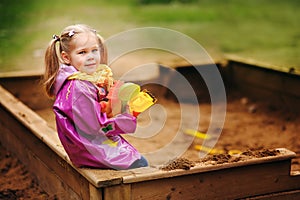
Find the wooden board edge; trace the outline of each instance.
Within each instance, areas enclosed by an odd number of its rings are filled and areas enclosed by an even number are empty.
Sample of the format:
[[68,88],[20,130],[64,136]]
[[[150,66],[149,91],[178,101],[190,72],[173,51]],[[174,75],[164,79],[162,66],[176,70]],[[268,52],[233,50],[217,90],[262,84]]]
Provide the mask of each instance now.
[[241,161],[233,163],[224,163],[215,165],[211,164],[203,164],[195,166],[188,170],[178,169],[170,171],[165,171],[153,168],[148,168],[132,170],[133,174],[123,177],[123,183],[127,184],[129,183],[133,183],[145,181],[171,177],[188,175],[192,174],[201,173],[212,171],[220,170],[224,169],[242,167],[252,165],[268,163],[276,162],[286,160],[290,160],[295,157],[297,157],[295,153],[287,149],[283,148],[277,148],[281,152],[280,155],[275,156],[271,156],[259,158],[254,158],[249,160]]

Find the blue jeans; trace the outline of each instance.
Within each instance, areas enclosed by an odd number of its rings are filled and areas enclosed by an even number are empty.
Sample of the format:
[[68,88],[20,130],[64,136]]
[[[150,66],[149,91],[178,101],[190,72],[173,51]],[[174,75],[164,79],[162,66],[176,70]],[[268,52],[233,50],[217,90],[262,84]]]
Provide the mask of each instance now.
[[130,165],[128,169],[131,169],[143,167],[147,167],[148,165],[148,161],[144,158],[146,157],[141,156],[141,158],[137,160]]

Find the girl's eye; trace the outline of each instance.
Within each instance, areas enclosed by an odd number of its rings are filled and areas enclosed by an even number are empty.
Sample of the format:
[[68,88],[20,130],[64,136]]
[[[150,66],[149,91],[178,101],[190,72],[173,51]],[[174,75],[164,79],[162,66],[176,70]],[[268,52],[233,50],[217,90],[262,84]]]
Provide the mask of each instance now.
[[93,49],[92,52],[98,52],[98,49]]
[[81,51],[79,52],[77,53],[79,54],[85,54],[85,51]]

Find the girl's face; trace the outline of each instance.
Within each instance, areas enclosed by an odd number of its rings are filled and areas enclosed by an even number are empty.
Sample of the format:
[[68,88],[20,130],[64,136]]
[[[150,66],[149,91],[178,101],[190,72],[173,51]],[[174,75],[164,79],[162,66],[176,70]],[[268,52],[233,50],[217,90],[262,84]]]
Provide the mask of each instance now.
[[88,74],[91,74],[96,71],[97,66],[100,64],[100,50],[97,37],[92,33],[87,33],[80,33],[76,35],[73,39],[70,53],[62,52],[62,57],[65,62],[73,66],[78,70],[82,72],[84,72]]

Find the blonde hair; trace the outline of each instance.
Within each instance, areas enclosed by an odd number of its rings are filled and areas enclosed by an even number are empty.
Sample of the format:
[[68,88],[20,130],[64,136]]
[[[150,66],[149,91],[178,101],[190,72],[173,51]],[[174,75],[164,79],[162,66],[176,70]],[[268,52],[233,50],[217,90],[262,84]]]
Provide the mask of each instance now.
[[[99,43],[101,60],[100,61],[101,64],[107,64],[107,52],[106,48],[104,44],[104,39],[98,34],[97,34],[95,30],[88,26],[83,24],[75,24],[77,25],[72,25],[65,28],[62,32],[60,36],[54,35],[46,50],[45,55],[45,72],[43,78],[43,83],[45,90],[49,97],[54,97],[54,86],[55,80],[59,70],[60,63],[64,63],[63,62],[60,56],[61,52],[64,51],[67,53],[69,53],[71,49],[72,38],[76,37],[76,34],[81,33],[89,32],[93,32],[98,39]],[[59,48],[57,48],[57,42],[59,42]]]

